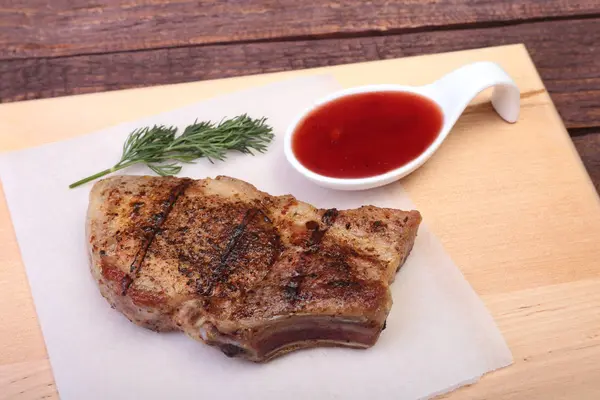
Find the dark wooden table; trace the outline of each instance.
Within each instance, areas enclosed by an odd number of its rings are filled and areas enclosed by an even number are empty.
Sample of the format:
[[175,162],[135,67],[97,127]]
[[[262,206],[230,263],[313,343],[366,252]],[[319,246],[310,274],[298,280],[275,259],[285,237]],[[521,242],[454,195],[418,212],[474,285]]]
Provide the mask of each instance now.
[[600,192],[600,0],[442,0],[434,2],[419,0],[394,1],[264,0],[193,1],[189,0],[96,0],[2,0],[0,6],[0,102],[6,102],[226,77],[392,58],[513,43],[525,43],[572,137],[574,143],[596,187]]

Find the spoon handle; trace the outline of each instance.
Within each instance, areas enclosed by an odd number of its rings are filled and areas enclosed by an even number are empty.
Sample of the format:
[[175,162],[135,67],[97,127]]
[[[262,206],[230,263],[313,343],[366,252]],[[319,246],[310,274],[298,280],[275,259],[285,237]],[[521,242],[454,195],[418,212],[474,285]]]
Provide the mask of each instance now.
[[512,123],[516,122],[518,118],[520,105],[520,92],[514,81],[510,77],[498,64],[491,62],[477,62],[454,70],[436,81],[421,88],[425,93],[432,98],[442,107],[445,118],[444,124],[447,129],[451,128],[471,100],[479,93],[487,88],[494,87],[491,102],[497,113],[506,121]]

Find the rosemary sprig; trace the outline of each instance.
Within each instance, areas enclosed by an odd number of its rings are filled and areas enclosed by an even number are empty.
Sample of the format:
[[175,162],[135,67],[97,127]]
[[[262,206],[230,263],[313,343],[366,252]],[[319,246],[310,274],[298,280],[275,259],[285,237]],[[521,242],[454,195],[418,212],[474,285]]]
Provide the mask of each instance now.
[[135,164],[145,164],[156,173],[161,176],[167,176],[174,175],[180,172],[182,163],[193,163],[196,159],[207,157],[211,163],[215,160],[224,161],[228,151],[233,150],[252,155],[253,151],[264,152],[273,138],[272,128],[266,123],[266,118],[253,119],[245,114],[234,118],[222,120],[218,123],[196,121],[191,125],[186,127],[181,135],[177,136],[177,128],[164,126],[146,127],[132,131],[124,143],[121,159],[112,167],[80,180],[71,184],[68,188],[74,188],[88,182]]

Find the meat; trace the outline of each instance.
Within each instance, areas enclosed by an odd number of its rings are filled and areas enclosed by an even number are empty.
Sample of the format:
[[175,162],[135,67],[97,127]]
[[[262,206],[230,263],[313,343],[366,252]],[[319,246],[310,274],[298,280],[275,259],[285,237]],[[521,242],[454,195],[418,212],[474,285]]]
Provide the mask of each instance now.
[[367,206],[352,210],[318,209],[291,196],[271,196],[242,181],[227,177],[199,180],[157,177],[117,176],[97,182],[91,191],[86,231],[88,239],[92,273],[103,295],[111,305],[136,324],[157,331],[181,330],[193,338],[218,347],[227,355],[241,357],[254,361],[264,361],[297,349],[319,346],[369,347],[376,343],[392,305],[389,286],[412,248],[421,219],[417,211],[404,211]]

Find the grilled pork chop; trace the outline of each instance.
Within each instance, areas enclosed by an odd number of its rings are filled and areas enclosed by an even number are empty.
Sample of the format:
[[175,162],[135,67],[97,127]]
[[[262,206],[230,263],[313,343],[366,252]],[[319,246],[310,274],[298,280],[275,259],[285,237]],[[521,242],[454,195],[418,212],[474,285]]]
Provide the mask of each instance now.
[[377,341],[392,304],[389,286],[412,248],[421,217],[417,211],[404,211],[366,206],[354,210],[317,209],[290,196],[271,196],[242,181],[226,177],[198,180],[158,177],[117,176],[97,182],[91,192],[87,223],[87,230],[92,272],[104,297],[134,323],[156,331],[181,330],[193,338],[218,347],[228,356],[238,356],[254,361],[264,361],[299,348],[332,345],[360,348],[370,347]]

